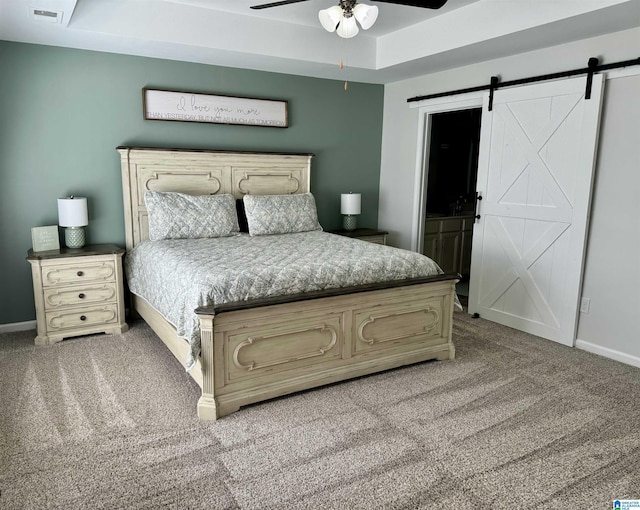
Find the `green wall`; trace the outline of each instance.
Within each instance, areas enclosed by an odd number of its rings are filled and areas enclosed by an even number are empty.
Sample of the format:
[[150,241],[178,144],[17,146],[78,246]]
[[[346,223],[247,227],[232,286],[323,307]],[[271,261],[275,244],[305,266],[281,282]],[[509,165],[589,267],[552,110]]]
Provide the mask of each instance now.
[[[362,192],[363,210],[359,225],[376,227],[377,221],[383,101],[383,86],[353,83],[344,91],[342,82],[173,61],[0,41],[0,96],[2,103],[0,119],[0,265],[2,272],[0,324],[33,320],[35,316],[29,264],[25,260],[27,250],[31,247],[30,227],[57,224],[57,198],[71,194],[88,197],[90,223],[87,229],[87,243],[124,243],[124,235],[119,156],[115,148],[122,145],[313,153],[311,187],[317,201],[320,222],[326,230],[340,227],[339,202],[341,192],[353,191]],[[143,120],[141,88],[148,87],[289,100],[289,127],[285,129]]]

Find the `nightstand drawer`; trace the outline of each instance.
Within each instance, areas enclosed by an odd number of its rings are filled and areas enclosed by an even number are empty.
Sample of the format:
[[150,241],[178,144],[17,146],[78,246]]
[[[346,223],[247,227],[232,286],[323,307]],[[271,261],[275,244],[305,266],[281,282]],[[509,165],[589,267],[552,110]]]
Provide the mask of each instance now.
[[53,287],[44,289],[44,304],[47,311],[58,308],[68,306],[90,305],[91,304],[111,302],[117,302],[118,293],[116,282],[108,282],[78,286],[60,287]]
[[369,236],[359,237],[358,239],[369,242],[377,244],[386,245],[386,236],[384,235],[376,235],[374,236]]
[[368,228],[358,228],[353,230],[333,230],[327,231],[330,233],[369,242],[376,244],[386,245],[386,239],[389,232],[380,230]]
[[43,265],[42,270],[42,281],[44,287],[50,286],[70,284],[77,284],[86,282],[103,281],[115,281],[115,265],[113,261],[108,261],[80,264],[76,262],[72,264],[48,265]]
[[48,312],[46,314],[46,325],[49,332],[67,329],[76,329],[84,327],[92,327],[98,325],[109,324],[118,322],[118,305],[115,303],[90,307]]

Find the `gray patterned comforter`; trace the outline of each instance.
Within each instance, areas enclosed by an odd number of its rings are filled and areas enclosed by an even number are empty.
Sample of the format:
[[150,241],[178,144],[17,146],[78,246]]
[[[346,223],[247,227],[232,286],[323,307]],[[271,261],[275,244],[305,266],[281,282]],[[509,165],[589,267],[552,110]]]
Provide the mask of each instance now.
[[126,254],[125,269],[131,292],[144,298],[176,328],[178,335],[188,340],[191,347],[186,366],[190,371],[200,353],[199,323],[194,311],[196,307],[318,290],[440,274],[441,270],[434,261],[420,254],[396,248],[369,243],[319,231],[252,237],[245,234],[219,238],[145,241]]

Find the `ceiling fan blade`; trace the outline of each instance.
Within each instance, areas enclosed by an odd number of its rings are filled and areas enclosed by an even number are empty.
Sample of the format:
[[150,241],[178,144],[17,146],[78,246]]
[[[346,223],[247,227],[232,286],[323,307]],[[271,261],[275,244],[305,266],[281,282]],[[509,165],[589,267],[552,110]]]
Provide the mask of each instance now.
[[280,6],[290,4],[302,2],[308,0],[282,0],[278,1],[264,4],[256,5],[249,7],[252,9],[262,9]]
[[400,5],[404,5],[423,8],[438,9],[442,7],[448,0],[371,0],[374,1],[396,4]]

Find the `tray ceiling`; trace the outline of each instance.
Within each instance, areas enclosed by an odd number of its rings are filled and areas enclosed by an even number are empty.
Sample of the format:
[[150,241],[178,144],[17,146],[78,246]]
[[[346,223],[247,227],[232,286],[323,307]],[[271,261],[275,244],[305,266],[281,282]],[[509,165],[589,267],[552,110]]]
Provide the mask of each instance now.
[[[366,32],[362,31],[353,39],[345,40],[323,30],[317,19],[318,10],[337,4],[337,0],[316,0],[256,11],[248,8],[258,0],[0,0],[0,39],[14,41],[145,56],[326,78],[375,83],[387,83],[442,70],[640,26],[640,2],[636,0],[451,0],[438,11],[378,2],[380,13],[376,24]],[[34,16],[33,9],[57,12],[56,16]],[[341,59],[348,66],[341,71],[338,66]]]

